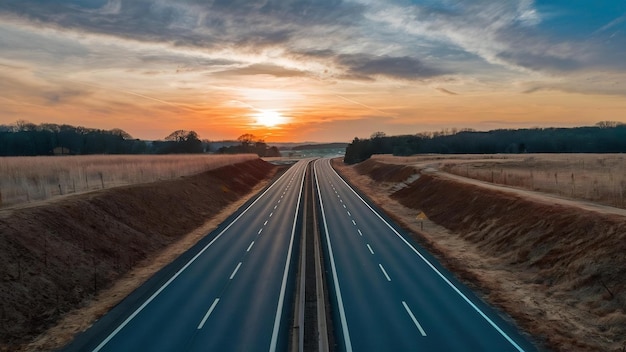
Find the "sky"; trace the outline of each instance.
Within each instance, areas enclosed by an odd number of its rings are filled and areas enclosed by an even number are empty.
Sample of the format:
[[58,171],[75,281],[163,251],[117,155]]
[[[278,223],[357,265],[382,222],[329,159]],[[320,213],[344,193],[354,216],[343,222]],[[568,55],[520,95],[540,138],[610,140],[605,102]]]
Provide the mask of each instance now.
[[235,139],[246,132],[270,142],[349,142],[355,137],[366,138],[376,131],[394,135],[467,128],[482,130],[514,128],[589,126],[601,121],[626,122],[626,1],[618,0],[264,0],[0,0],[0,124],[10,124],[20,120],[107,129],[120,128],[139,139],[162,139],[175,130],[195,130],[203,140]]

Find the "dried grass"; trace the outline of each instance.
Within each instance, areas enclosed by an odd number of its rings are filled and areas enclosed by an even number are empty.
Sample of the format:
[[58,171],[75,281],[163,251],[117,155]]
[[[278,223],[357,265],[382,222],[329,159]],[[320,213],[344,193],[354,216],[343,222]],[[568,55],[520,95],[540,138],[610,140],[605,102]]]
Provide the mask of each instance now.
[[581,199],[603,204],[622,208],[626,208],[626,158],[621,154],[535,154],[533,155],[520,155],[503,159],[472,161],[462,161],[448,160],[442,166],[442,170],[461,176],[468,177],[483,181],[553,194],[577,199]]
[[6,207],[44,200],[63,195],[81,193],[106,188],[174,179],[258,158],[255,154],[244,154],[240,155],[112,155],[25,157],[0,157],[0,207]]

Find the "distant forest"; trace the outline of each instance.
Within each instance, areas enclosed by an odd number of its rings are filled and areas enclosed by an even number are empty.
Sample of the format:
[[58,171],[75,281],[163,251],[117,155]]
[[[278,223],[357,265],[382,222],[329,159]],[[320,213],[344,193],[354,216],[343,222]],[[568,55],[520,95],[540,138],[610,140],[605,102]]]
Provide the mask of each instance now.
[[[198,153],[209,152],[209,140],[201,140],[195,131],[178,130],[173,132],[160,141],[147,141],[136,139],[126,132],[120,129],[105,130],[54,124],[35,124],[23,121],[19,121],[12,125],[0,125],[0,156],[70,155],[107,154],[169,154]],[[280,156],[279,151],[274,147],[269,147],[261,140],[254,139],[253,135],[245,134],[239,138],[240,145],[222,148],[217,153],[255,153],[261,156]]]
[[392,154],[398,156],[433,153],[438,154],[485,154],[508,153],[617,153],[626,152],[626,125],[618,122],[604,121],[590,127],[564,128],[545,128],[496,130],[485,132],[480,132],[472,130],[446,131],[413,135],[387,136],[381,132],[376,132],[368,139],[355,138],[346,149],[344,161],[349,164],[357,163],[365,160],[374,154]]

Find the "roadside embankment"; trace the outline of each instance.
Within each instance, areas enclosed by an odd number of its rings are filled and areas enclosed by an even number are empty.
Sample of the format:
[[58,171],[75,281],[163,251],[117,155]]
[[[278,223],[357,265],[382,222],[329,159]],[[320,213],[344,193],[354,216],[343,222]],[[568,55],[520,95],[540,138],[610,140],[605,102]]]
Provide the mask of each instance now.
[[[398,177],[391,170],[398,169],[406,178],[409,166],[384,164],[371,160],[352,167],[334,163],[343,175],[369,195],[391,215],[414,233],[417,240],[435,253],[441,261],[477,291],[482,297],[508,314],[541,345],[551,350],[570,351],[622,351],[626,344],[626,218],[615,214],[596,212],[577,207],[537,200],[523,195],[464,182],[436,173],[424,173],[404,187],[397,187]],[[427,215],[429,224],[421,230],[419,221],[414,218],[421,211]],[[388,170],[389,177],[381,177],[382,170]]]
[[[193,243],[186,243],[177,252],[184,251],[210,230],[207,226],[216,217],[224,218],[235,210],[228,207],[241,203],[269,181],[276,171],[276,167],[259,159],[222,167],[199,174],[174,180],[114,188],[70,197],[45,205],[0,211],[0,335],[0,350],[12,350],[25,349],[24,345],[59,321],[66,313],[91,304],[101,298],[98,294],[108,289],[124,276],[135,275],[134,270],[138,267],[151,265],[154,258],[181,242],[188,242],[188,235],[198,229],[204,230],[194,235]],[[126,288],[108,296],[116,296],[108,304],[108,308],[114,305],[151,273],[144,273],[136,278],[127,278]],[[64,337],[58,337],[26,349],[45,350],[56,348]],[[94,310],[95,318],[106,312],[107,306]],[[85,328],[79,323],[74,329]],[[170,255],[161,265],[166,265]],[[152,267],[152,273],[159,267]]]

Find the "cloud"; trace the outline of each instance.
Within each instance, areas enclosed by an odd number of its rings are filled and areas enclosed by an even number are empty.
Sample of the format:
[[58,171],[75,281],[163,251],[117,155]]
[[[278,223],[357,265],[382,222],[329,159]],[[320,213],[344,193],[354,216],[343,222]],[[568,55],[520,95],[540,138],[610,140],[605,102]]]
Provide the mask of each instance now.
[[395,79],[412,80],[428,78],[445,74],[440,70],[427,66],[419,60],[411,57],[388,57],[390,56],[375,57],[363,54],[357,55],[340,55],[338,58],[338,63],[346,68],[349,75],[356,77],[370,78],[372,76],[382,76]]
[[444,88],[439,87],[435,89],[442,93],[449,95],[458,95],[458,93],[448,90]]
[[271,75],[271,76],[284,78],[285,77],[298,77],[305,76],[306,72],[298,70],[286,68],[281,66],[270,64],[253,64],[248,66],[234,69],[226,70],[213,74],[219,76],[243,75],[241,76],[250,75]]

